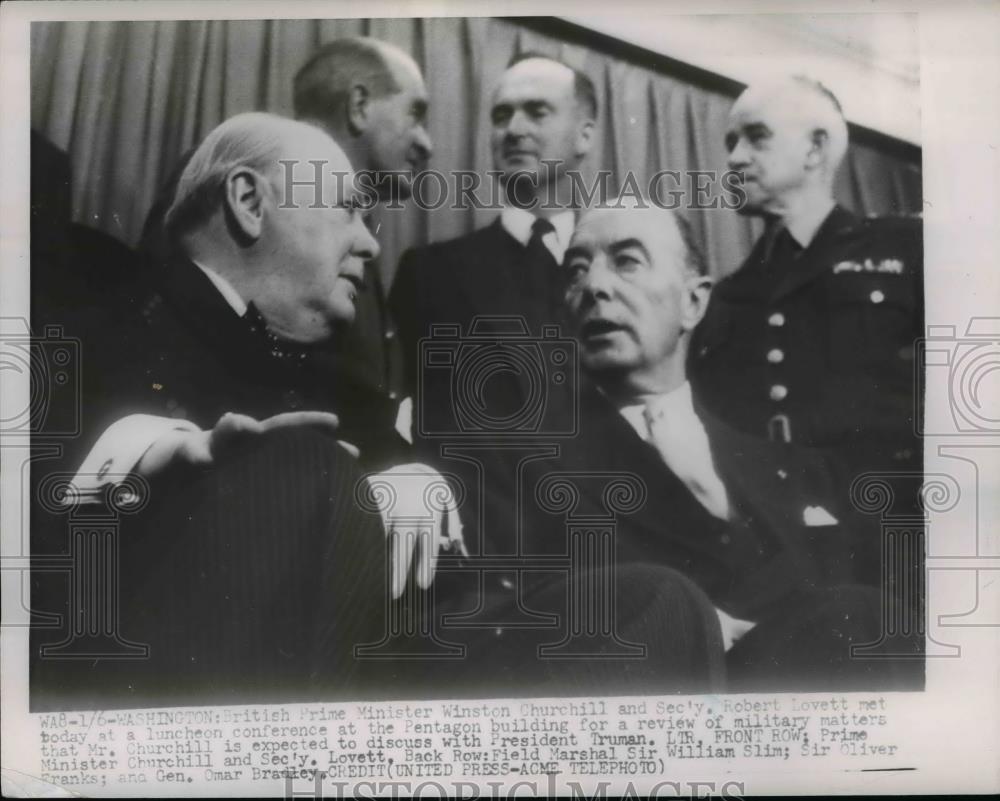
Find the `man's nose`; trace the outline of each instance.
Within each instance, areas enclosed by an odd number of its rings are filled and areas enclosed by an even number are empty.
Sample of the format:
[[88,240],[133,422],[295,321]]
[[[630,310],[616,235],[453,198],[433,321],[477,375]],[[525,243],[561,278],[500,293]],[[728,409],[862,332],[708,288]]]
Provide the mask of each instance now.
[[593,259],[583,277],[581,289],[589,298],[607,300],[611,298],[615,275],[607,258],[601,254]]
[[530,121],[527,114],[521,109],[516,109],[508,122],[506,130],[506,136],[513,138],[518,138],[527,135],[530,129]]
[[365,224],[362,218],[358,216],[354,223],[356,230],[356,234],[354,238],[354,245],[351,254],[366,261],[374,260],[378,257],[381,251],[379,244]]
[[741,138],[730,151],[727,158],[727,164],[730,170],[739,170],[745,168],[749,163],[749,158],[748,151],[745,144]]
[[418,128],[414,144],[414,146],[421,160],[428,161],[431,157],[433,153],[433,146],[432,141],[427,130],[422,125]]

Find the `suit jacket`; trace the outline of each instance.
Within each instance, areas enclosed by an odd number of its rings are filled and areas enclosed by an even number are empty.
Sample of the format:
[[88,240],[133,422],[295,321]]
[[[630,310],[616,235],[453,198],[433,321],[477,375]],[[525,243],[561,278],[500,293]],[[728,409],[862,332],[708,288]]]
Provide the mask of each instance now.
[[564,321],[558,309],[554,308],[545,285],[545,280],[525,264],[526,248],[506,231],[498,218],[492,224],[461,237],[404,252],[390,294],[390,306],[399,328],[409,389],[413,391],[417,384],[418,340],[431,334],[431,325],[454,325],[464,334],[476,316],[524,318],[529,336],[541,336],[543,326],[562,325]]
[[234,312],[203,272],[186,258],[176,257],[163,269],[137,279],[128,291],[122,291],[109,324],[88,326],[82,334],[86,367],[83,371],[85,417],[82,441],[85,454],[108,425],[129,413],[144,413],[181,418],[208,429],[226,412],[238,412],[260,419],[287,411],[316,410],[336,412],[341,420],[338,437],[359,446],[365,466],[376,468],[408,452],[408,447],[395,431],[395,404],[368,384],[346,380],[329,348],[321,346],[303,348],[284,358],[275,355],[271,343]]
[[[255,438],[253,448],[221,455],[211,470],[165,470],[154,479],[146,507],[133,516],[123,515],[118,543],[120,634],[150,646],[150,658],[126,663],[100,659],[101,665],[35,660],[33,682],[47,694],[68,686],[74,696],[94,692],[105,702],[109,694],[129,706],[159,702],[259,698],[274,700],[308,697],[317,681],[339,691],[354,680],[353,644],[376,641],[383,616],[385,560],[381,522],[358,505],[354,491],[363,473],[356,460],[319,433],[301,430]],[[210,429],[226,411],[262,418],[294,410],[326,410],[340,415],[338,438],[358,444],[368,470],[403,457],[408,448],[394,430],[394,407],[381,405],[363,386],[343,382],[327,348],[283,348],[236,314],[201,270],[187,259],[175,258],[167,270],[139,278],[98,316],[92,312],[66,332],[81,339],[82,435],[66,455],[65,471],[73,474],[107,426],[133,412],[176,417]],[[32,518],[32,555],[63,557],[74,545],[67,515],[36,506]],[[68,615],[70,597],[63,577],[33,574],[32,603],[36,609]],[[62,630],[33,631],[34,645],[60,640]],[[132,467],[106,463],[113,475]]]
[[[652,562],[674,568],[694,579],[718,606],[738,617],[754,620],[803,592],[844,582],[851,568],[851,517],[847,510],[835,507],[832,486],[825,464],[816,455],[743,434],[700,408],[696,411],[706,427],[715,466],[728,492],[733,518],[727,522],[710,514],[665,463],[654,447],[642,439],[604,396],[591,387],[586,387],[580,404],[581,435],[564,443],[558,459],[528,466],[520,493],[529,505],[524,524],[533,550],[551,555],[566,550],[564,516],[544,511],[534,500],[541,481],[553,471],[574,473],[581,500],[569,514],[584,519],[600,515],[605,508],[604,484],[590,477],[615,473],[634,475],[645,488],[645,503],[632,514],[619,515],[616,525],[616,558],[618,562]],[[816,527],[805,526],[803,512],[807,506],[823,506],[840,524]]]
[[[474,553],[514,553],[514,531],[501,523],[486,531],[481,522],[510,520],[517,461],[524,456],[524,448],[553,446],[576,432],[576,372],[575,343],[565,338],[561,304],[555,302],[552,279],[530,262],[529,250],[504,229],[498,217],[492,224],[455,239],[408,251],[402,257],[390,297],[393,315],[398,323],[409,392],[414,400],[413,442],[420,459],[458,476],[465,489],[464,518],[466,543]],[[444,457],[445,451],[473,444],[474,467],[466,460]],[[451,362],[445,366],[435,365],[428,352],[430,344]],[[509,369],[497,371],[490,369],[501,363]]]
[[[365,287],[355,298],[356,314],[355,323],[330,345],[333,356],[335,369],[343,382],[355,386],[364,385],[368,395],[376,399],[379,404],[396,403],[402,388],[402,367],[395,330],[390,317],[379,265],[374,260],[364,264]],[[165,257],[169,258],[170,245],[163,226],[165,216],[172,202],[182,173],[194,153],[193,149],[183,154],[161,188],[144,222],[139,248],[156,265]]]

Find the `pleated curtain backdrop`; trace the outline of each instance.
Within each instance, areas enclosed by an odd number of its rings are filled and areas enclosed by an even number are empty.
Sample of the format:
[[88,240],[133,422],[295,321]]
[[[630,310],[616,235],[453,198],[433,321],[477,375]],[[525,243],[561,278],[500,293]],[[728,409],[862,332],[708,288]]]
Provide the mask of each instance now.
[[[155,194],[181,156],[218,123],[237,113],[259,109],[289,116],[292,111],[292,78],[299,67],[323,42],[345,35],[367,35],[390,41],[412,54],[425,72],[430,96],[429,130],[435,146],[432,168],[489,171],[488,110],[491,90],[512,55],[529,50],[552,54],[586,71],[596,84],[600,109],[596,143],[583,174],[589,182],[598,169],[611,170],[613,191],[632,170],[643,187],[658,170],[725,170],[722,141],[727,113],[738,86],[718,86],[631,50],[567,35],[565,24],[492,18],[114,22],[35,22],[32,27],[31,77],[32,127],[69,153],[73,168],[73,219],[135,245]],[[855,138],[838,182],[838,199],[861,214],[921,211],[920,150],[871,135]],[[388,284],[404,248],[461,234],[487,222],[496,212],[452,209],[419,210],[411,202],[403,212],[383,213],[377,234],[384,251],[380,263]],[[760,226],[724,209],[689,213],[714,275],[725,275],[740,264]]]

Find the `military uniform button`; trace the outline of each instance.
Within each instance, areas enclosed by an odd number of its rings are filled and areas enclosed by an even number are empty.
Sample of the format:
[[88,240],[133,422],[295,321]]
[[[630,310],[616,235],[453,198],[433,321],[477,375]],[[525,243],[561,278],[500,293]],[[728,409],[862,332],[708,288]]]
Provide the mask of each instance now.
[[768,320],[768,324],[773,327],[782,327],[785,323],[785,316],[780,312],[774,312],[769,316]]
[[882,303],[885,299],[884,293],[880,290],[875,289],[871,292],[869,297],[872,303],[877,304]]
[[395,336],[396,333],[394,329],[388,328],[385,332],[384,336],[385,340],[392,340]]
[[723,534],[720,538],[720,542],[724,545],[726,545],[730,544],[731,540],[730,536],[727,534]]
[[782,469],[778,469],[776,472],[777,477],[781,480],[786,480],[788,476],[787,470]]
[[771,400],[780,401],[784,399],[788,394],[788,390],[786,386],[778,384],[771,386],[769,393]]
[[509,578],[505,577],[500,580],[502,588],[509,591],[514,589],[514,584]]
[[784,353],[781,349],[775,348],[768,351],[767,356],[768,363],[776,364],[781,363],[784,359]]
[[503,630],[500,626],[495,629],[495,634],[498,638],[499,637],[503,634]]

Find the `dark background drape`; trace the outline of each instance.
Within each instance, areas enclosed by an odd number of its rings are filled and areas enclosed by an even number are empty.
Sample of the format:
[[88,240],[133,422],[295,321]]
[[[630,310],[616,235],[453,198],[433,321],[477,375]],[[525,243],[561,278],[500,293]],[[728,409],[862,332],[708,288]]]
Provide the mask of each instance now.
[[[32,127],[69,153],[73,169],[73,218],[134,245],[153,197],[181,155],[223,119],[240,112],[260,109],[290,116],[292,76],[317,46],[340,35],[367,35],[390,41],[411,53],[426,74],[431,103],[429,130],[435,146],[432,168],[488,171],[488,106],[491,88],[513,53],[531,50],[555,55],[586,71],[596,83],[600,108],[597,142],[584,172],[589,182],[597,168],[612,170],[614,186],[631,169],[643,185],[658,170],[724,170],[722,138],[728,109],[740,85],[555,19],[417,18],[399,19],[115,22],[37,22],[32,24],[31,73]],[[862,129],[852,128],[852,146],[838,180],[838,200],[862,214],[909,213],[921,211],[920,148]],[[377,236],[383,247],[382,268],[389,283],[403,248],[457,235],[485,223],[495,212],[443,208],[427,212],[410,207],[384,217]],[[748,250],[759,225],[724,209],[690,213],[715,276],[734,270]]]

